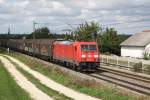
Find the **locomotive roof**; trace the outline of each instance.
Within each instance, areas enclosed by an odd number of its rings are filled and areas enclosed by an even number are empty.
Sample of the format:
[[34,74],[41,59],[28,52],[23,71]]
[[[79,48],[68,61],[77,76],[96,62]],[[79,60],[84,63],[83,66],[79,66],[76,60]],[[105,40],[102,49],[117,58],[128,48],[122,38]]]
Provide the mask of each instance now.
[[86,45],[91,44],[96,44],[96,42],[76,42],[74,43],[81,44],[88,44]]
[[64,41],[57,41],[53,42],[56,44],[60,44],[69,45],[73,43],[72,41],[66,41],[68,40]]
[[79,44],[91,45],[89,44],[94,45],[97,43],[95,42],[75,42],[71,41],[66,40],[62,41],[55,41],[54,44],[61,44],[66,45],[77,44],[81,45]]

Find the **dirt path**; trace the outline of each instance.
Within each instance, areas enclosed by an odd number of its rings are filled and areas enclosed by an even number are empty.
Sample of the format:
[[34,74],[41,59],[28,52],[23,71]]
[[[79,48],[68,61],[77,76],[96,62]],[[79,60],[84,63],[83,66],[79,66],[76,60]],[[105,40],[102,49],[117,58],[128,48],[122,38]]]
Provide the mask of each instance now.
[[26,65],[21,62],[18,60],[12,57],[5,55],[6,56],[10,58],[11,60],[17,64],[22,68],[31,74],[36,78],[39,80],[40,80],[40,82],[52,89],[61,92],[59,93],[63,93],[63,94],[76,100],[99,100],[99,99],[89,96],[85,94],[80,93],[73,90],[62,85],[57,83],[45,76],[38,72],[33,70]]
[[1,62],[5,65],[4,66],[12,76],[16,80],[17,84],[30,94],[31,98],[35,99],[36,100],[52,100],[52,98],[51,98],[46,94],[44,93],[40,90],[34,85],[29,81],[16,69],[14,65],[10,63],[10,61],[5,58],[0,56],[0,58]]

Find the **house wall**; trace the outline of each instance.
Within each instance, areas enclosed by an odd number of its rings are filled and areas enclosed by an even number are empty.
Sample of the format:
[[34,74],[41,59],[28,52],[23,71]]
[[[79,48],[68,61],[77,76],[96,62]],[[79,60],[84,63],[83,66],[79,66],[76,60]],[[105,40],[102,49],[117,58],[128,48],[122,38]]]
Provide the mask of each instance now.
[[145,48],[145,52],[149,54],[150,54],[150,42]]
[[145,57],[143,56],[145,49],[145,47],[132,47],[126,46],[122,46],[121,49],[121,56],[128,57],[132,57],[141,58]]

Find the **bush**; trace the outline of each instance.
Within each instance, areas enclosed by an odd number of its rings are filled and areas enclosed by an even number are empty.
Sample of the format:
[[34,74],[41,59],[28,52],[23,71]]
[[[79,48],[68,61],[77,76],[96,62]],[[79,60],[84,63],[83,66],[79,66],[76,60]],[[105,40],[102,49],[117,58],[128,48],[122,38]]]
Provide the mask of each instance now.
[[111,54],[110,52],[106,52],[102,54],[108,55],[112,55]]
[[144,60],[150,60],[150,54],[149,54],[145,52],[144,55]]
[[141,72],[142,70],[142,62],[140,62],[133,65],[133,71],[137,72]]
[[150,65],[146,67],[146,71],[149,75],[150,74]]
[[0,48],[0,53],[5,53],[6,51],[6,49],[4,48]]

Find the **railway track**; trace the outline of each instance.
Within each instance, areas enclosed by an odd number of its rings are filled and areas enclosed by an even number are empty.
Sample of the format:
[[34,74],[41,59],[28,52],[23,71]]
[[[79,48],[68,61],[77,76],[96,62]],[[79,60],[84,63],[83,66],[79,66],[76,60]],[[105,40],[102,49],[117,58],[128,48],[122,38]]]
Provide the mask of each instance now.
[[150,96],[150,77],[146,77],[142,76],[132,73],[125,72],[113,69],[108,68],[106,67],[102,67],[101,65],[101,67],[97,73],[88,74],[91,76],[95,78],[109,82],[117,85],[131,90],[142,94]]

